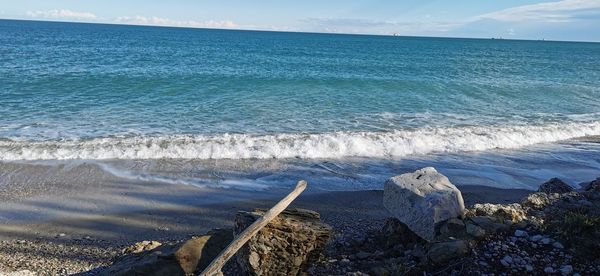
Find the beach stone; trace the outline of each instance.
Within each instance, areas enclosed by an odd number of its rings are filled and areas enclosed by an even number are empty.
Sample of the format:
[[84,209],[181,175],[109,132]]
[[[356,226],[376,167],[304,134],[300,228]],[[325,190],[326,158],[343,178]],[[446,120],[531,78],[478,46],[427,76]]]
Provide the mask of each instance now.
[[184,242],[173,244],[161,244],[157,242],[147,241],[135,244],[123,250],[124,255],[116,259],[111,266],[101,271],[98,275],[191,275],[197,270],[201,271],[233,240],[233,233],[232,229],[216,229],[203,236],[194,237]]
[[559,193],[557,194],[567,193],[573,191],[573,188],[558,178],[553,178],[540,185],[538,192],[541,192],[549,194],[552,193]]
[[560,268],[560,269],[561,274],[564,275],[571,275],[573,272],[573,267],[570,265],[565,265]]
[[485,216],[477,216],[469,218],[473,223],[480,227],[487,232],[492,233],[503,232],[509,230],[510,228],[508,225],[501,223],[496,222],[493,217]]
[[543,239],[543,236],[538,234],[539,235],[535,235],[531,237],[530,236],[530,241],[534,242],[538,242]]
[[391,275],[389,271],[386,268],[377,266],[378,267],[373,267],[370,271],[372,275],[377,276],[384,276]]
[[137,254],[142,252],[151,250],[162,245],[160,242],[156,241],[141,241],[143,242],[138,242],[130,246],[129,246],[122,250],[122,254]]
[[[243,272],[249,275],[297,275],[309,264],[314,262],[322,252],[331,235],[331,227],[320,221],[320,215],[313,211],[301,209],[289,209],[284,211],[274,219],[247,242],[236,254],[236,260]],[[265,210],[257,209],[252,212],[238,212],[235,221],[234,231],[236,235],[240,233],[264,214]]]
[[529,194],[527,197],[523,198],[521,202],[522,206],[531,207],[529,208],[539,209],[543,208],[551,203],[551,201],[548,195],[548,194],[541,192],[537,192],[535,193]]
[[595,201],[600,200],[600,177],[595,180],[584,184],[582,184],[583,194],[588,200],[592,200]]
[[486,231],[482,228],[479,226],[472,223],[466,223],[466,233],[471,236],[477,239],[479,239],[485,237],[486,233]]
[[552,239],[548,238],[544,238],[540,240],[540,244],[541,243],[545,245],[549,245],[548,244],[552,243]]
[[515,230],[514,236],[517,237],[527,237],[528,235],[529,234],[525,231],[521,230]]
[[525,219],[527,216],[521,205],[517,203],[509,204],[492,204],[486,203],[484,204],[476,204],[471,208],[475,215],[480,216],[486,216],[495,218],[501,221],[509,220],[513,223],[518,223]]
[[598,177],[598,178],[590,182],[586,183],[582,185],[582,189],[585,191],[600,191],[600,177]]
[[396,218],[388,218],[385,223],[381,230],[378,234],[378,239],[380,244],[385,248],[392,248],[398,245],[404,245],[411,244],[419,242],[423,242],[423,239],[410,230],[406,225]]
[[584,199],[582,199],[577,202],[577,203],[583,207],[593,207],[593,203],[591,201]]
[[448,263],[452,260],[466,256],[469,251],[468,245],[465,241],[461,240],[456,240],[454,241],[444,242],[432,244],[427,254],[428,257],[431,262],[437,265],[443,265]]
[[456,218],[452,218],[447,220],[440,224],[440,233],[443,235],[451,236],[456,237],[464,236],[466,233],[465,227],[465,223],[460,219]]
[[414,232],[422,238],[429,241],[433,239],[435,235],[435,224],[452,218],[464,216],[464,202],[460,191],[449,181],[447,177],[439,173],[433,167],[427,167],[411,173],[404,174],[390,178],[385,182],[383,203],[385,208]]

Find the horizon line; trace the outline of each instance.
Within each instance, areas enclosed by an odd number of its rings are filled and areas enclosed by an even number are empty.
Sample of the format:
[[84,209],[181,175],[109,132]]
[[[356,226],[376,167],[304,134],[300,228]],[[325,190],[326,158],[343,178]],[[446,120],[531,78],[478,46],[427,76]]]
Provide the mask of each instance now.
[[48,23],[88,24],[93,25],[131,26],[144,27],[169,28],[186,29],[214,30],[233,31],[273,32],[278,33],[320,34],[335,35],[348,35],[367,36],[390,37],[419,38],[463,39],[486,40],[493,40],[542,42],[561,42],[584,43],[600,43],[600,41],[586,40],[571,40],[537,39],[515,38],[491,37],[471,37],[449,36],[438,36],[416,35],[403,35],[395,33],[389,34],[357,33],[327,32],[296,31],[290,30],[275,30],[255,29],[233,28],[218,28],[204,27],[182,26],[157,25],[141,24],[132,24],[112,22],[95,22],[77,21],[55,20],[32,19],[12,18],[0,18],[0,20],[13,21],[43,22]]

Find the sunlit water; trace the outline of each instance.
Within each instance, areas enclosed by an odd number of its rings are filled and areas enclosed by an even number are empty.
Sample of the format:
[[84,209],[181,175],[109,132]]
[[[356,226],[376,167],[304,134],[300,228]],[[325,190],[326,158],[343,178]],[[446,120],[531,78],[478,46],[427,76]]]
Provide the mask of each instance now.
[[258,190],[280,185],[288,186],[300,178],[309,179],[316,189],[333,190],[378,189],[388,176],[426,166],[435,166],[458,184],[480,184],[501,187],[534,188],[545,179],[558,175],[573,184],[600,176],[600,147],[593,137],[600,134],[600,43],[423,38],[236,31],[16,21],[0,20],[0,162],[97,164],[99,169],[119,177],[168,183]]

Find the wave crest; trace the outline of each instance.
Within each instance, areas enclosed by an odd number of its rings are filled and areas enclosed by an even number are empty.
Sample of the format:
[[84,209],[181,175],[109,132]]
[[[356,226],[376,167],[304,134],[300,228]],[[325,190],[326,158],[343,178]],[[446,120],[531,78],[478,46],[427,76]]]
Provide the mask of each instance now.
[[426,128],[413,130],[399,130],[387,132],[337,132],[318,134],[286,134],[266,135],[226,134],[218,136],[188,135],[176,135],[149,137],[99,138],[88,140],[58,141],[0,141],[0,160],[53,160],[76,159],[156,159],[171,158],[194,159],[238,159],[261,158],[326,158],[365,157],[384,158],[433,153],[471,151],[480,151],[498,148],[502,149],[517,148],[539,143],[545,143],[600,134],[600,122],[573,122],[568,123],[533,126],[522,125],[485,127]]

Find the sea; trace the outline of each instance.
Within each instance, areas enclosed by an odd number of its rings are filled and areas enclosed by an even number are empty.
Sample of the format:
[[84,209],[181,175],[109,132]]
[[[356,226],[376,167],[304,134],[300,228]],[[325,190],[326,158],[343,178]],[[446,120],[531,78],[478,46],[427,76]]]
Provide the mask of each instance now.
[[27,166],[56,166],[64,171],[86,164],[117,177],[157,183],[255,191],[290,187],[300,179],[306,179],[313,191],[382,189],[386,178],[432,165],[457,185],[482,185],[500,188],[534,189],[549,178],[558,177],[575,187],[600,175],[600,43],[546,41],[413,37],[226,30],[6,20],[0,20],[0,167],[1,183],[12,181],[28,182]]

